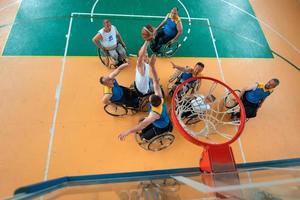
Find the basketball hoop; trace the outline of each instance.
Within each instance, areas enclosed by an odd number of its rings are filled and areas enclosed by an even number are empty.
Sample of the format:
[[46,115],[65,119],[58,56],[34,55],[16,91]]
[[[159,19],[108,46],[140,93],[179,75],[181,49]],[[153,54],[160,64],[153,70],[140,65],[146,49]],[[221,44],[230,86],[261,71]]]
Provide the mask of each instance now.
[[[216,147],[222,151],[228,147],[229,154],[231,150],[229,145],[238,139],[243,130],[245,122],[245,113],[243,105],[238,95],[226,84],[216,79],[208,77],[194,77],[185,81],[176,88],[172,98],[171,107],[171,117],[174,125],[185,138],[196,145],[203,146],[207,150]],[[195,81],[201,82],[201,86],[196,89],[191,88],[191,87]],[[238,119],[231,117],[238,111],[240,114]],[[234,162],[233,155],[229,155],[233,159],[229,162]],[[220,153],[223,155],[224,157],[224,153]]]

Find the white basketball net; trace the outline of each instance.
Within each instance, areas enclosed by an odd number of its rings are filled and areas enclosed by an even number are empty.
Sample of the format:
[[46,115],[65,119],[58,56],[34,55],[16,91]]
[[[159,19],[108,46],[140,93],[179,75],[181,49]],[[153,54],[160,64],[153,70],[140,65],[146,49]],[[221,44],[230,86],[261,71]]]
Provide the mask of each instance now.
[[[230,93],[228,93],[224,87],[216,82],[209,81],[205,80],[201,80],[201,87],[198,87],[199,89],[192,94],[183,87],[183,89],[177,93],[175,100],[176,104],[175,112],[176,116],[184,130],[192,136],[202,141],[204,140],[209,143],[216,144],[225,142],[231,140],[234,136],[240,123],[238,119],[232,119],[232,114],[238,112],[239,112],[239,106],[234,100],[234,96]],[[201,88],[204,87],[203,82],[210,82],[210,87],[203,91]]]

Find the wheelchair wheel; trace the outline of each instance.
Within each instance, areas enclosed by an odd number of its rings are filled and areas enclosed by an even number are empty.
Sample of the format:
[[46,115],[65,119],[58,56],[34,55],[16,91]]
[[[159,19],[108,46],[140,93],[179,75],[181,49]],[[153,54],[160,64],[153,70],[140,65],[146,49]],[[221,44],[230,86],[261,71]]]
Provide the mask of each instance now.
[[146,97],[144,97],[140,98],[139,103],[139,111],[142,112],[147,112],[149,109],[149,100],[147,95]]
[[108,54],[99,48],[97,50],[98,56],[103,65],[107,66],[105,67],[110,67],[110,58]]
[[[229,93],[225,96],[224,101],[224,106],[228,109],[234,108],[234,107],[238,105],[238,104],[235,100],[234,95],[233,97],[232,93]],[[237,89],[233,91],[238,95],[239,97],[241,93],[241,91]]]
[[162,46],[161,51],[162,56],[169,57],[173,56],[176,52],[179,46],[179,44],[176,40],[175,42],[170,43],[172,42],[170,42]]
[[111,103],[113,104],[108,104],[104,106],[104,109],[106,113],[112,116],[122,116],[127,115],[128,111],[128,110],[124,105],[116,104]]
[[172,76],[171,75],[168,81],[170,83],[171,83],[178,79],[182,73],[181,71],[177,70],[176,70]]
[[153,151],[159,151],[166,148],[172,144],[175,138],[173,135],[168,132],[160,135],[156,136],[149,141],[148,150]]

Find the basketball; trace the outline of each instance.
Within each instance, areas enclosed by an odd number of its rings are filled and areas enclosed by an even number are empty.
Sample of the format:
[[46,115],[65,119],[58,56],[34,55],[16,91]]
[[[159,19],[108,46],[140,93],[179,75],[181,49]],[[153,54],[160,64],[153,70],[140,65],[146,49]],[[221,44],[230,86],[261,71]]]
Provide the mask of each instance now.
[[142,38],[147,41],[149,41],[153,39],[153,35],[154,29],[151,25],[147,25],[143,27],[141,31]]

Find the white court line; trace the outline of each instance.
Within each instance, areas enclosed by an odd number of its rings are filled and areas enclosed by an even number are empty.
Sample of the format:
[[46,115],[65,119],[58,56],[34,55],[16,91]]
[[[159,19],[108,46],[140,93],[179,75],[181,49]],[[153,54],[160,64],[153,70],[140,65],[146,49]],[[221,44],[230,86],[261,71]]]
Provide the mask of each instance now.
[[[214,49],[218,64],[218,67],[220,72],[221,78],[224,83],[226,83],[224,74],[223,69],[221,64],[221,60],[220,60],[216,44],[216,38],[215,40],[214,36],[211,26],[209,19],[205,20],[207,21],[208,26],[211,37],[213,44]],[[239,137],[238,141],[240,149],[242,156],[243,161],[245,164],[246,160],[245,153],[243,149],[242,143],[241,142],[241,138]],[[237,129],[236,130],[237,132]]]
[[212,31],[209,19],[207,19],[207,22],[209,30],[213,44],[214,49],[215,53],[218,63],[218,65],[222,81],[226,84],[224,75],[223,70],[221,65],[221,61],[219,57],[218,52],[216,45],[215,41],[216,43],[216,41],[213,34],[213,31]]
[[286,42],[299,54],[300,54],[300,50],[294,45],[285,37],[280,33],[277,31],[270,25],[263,21],[259,19],[255,16],[246,11],[235,5],[231,3],[224,0],[220,0],[229,5],[230,5],[230,6],[235,8],[249,16],[265,25],[268,28],[272,31],[282,39]]
[[59,82],[56,88],[55,103],[55,107],[53,116],[52,121],[52,125],[50,129],[50,138],[48,147],[48,151],[47,156],[46,165],[44,173],[44,181],[48,180],[48,175],[51,157],[53,143],[55,130],[57,116],[60,99],[60,97],[62,86],[64,75],[65,66],[67,53],[68,51],[69,42],[71,31],[73,19],[73,15],[72,14],[70,18],[68,32],[66,36],[66,43],[65,47],[64,56],[62,60],[62,63],[60,77]]
[[92,8],[91,13],[91,19],[90,17],[91,22],[93,22],[93,18],[94,10],[99,0],[96,0]]
[[[241,138],[239,136],[238,140],[239,146],[241,150],[243,163],[246,163],[246,159],[244,151],[242,151],[243,147],[242,146]],[[237,129],[237,128],[236,127],[236,129]]]
[[[0,55],[1,56],[3,55],[5,47],[9,37],[11,29],[5,37],[4,43],[1,50]],[[14,2],[9,5],[6,5],[5,8],[3,6],[0,10],[0,12],[6,8],[11,6],[15,4],[16,3],[20,2],[18,5],[18,11],[22,2],[22,0],[18,0]],[[9,24],[11,25],[7,26],[7,28],[11,28],[13,24]],[[15,19],[14,20],[15,22]]]
[[[123,17],[141,18],[147,18],[160,19],[164,19],[165,17],[166,16],[150,15],[138,15],[128,14],[110,13],[93,13],[93,16],[106,16]],[[189,17],[191,18],[185,17],[179,17],[182,19],[187,20],[191,19],[190,20],[206,21],[209,19],[207,18],[197,18]],[[72,12],[73,15],[83,15],[90,16],[91,14],[92,13],[82,12]]]
[[16,1],[15,1],[4,6],[0,8],[0,12],[1,12],[6,9],[14,5],[15,4],[19,3],[20,2],[21,4],[22,0],[18,0]]
[[201,192],[207,193],[210,192],[224,192],[228,191],[241,190],[255,188],[266,187],[282,185],[294,183],[300,183],[300,178],[284,179],[272,181],[268,181],[262,182],[243,184],[237,185],[231,185],[216,187],[211,187],[204,184],[185,177],[179,176],[173,176],[171,177],[197,190]]

